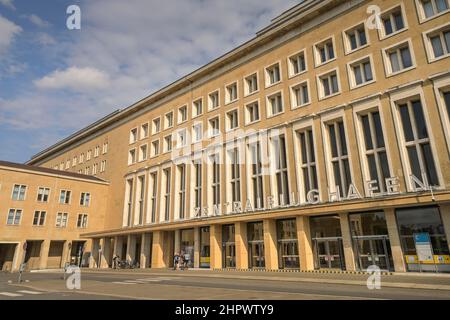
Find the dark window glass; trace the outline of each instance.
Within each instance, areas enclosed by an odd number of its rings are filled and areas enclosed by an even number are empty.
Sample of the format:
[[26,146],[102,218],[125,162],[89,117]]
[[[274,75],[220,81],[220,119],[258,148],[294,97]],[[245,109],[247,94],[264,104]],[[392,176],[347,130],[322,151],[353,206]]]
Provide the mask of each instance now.
[[372,114],[375,127],[375,131],[377,142],[377,147],[380,148],[384,147],[385,145],[383,132],[381,122],[380,116],[379,112],[375,112],[373,113]]
[[412,60],[410,52],[409,47],[404,47],[406,48],[402,48],[400,51],[402,59],[403,65],[404,68],[408,68],[412,66]]
[[428,137],[427,129],[424,117],[422,105],[420,101],[420,100],[412,102],[412,104],[413,110],[417,128],[418,132],[417,131],[419,139],[429,138]]
[[366,150],[372,150],[373,148],[373,146],[371,134],[369,119],[368,115],[366,115],[362,117],[362,121],[363,125],[364,133],[366,148]]
[[408,107],[405,103],[405,105],[401,105],[399,106],[403,129],[406,142],[413,141],[414,139],[413,131],[412,129],[410,117],[408,109]]
[[422,152],[424,156],[425,166],[428,180],[429,184],[435,186],[435,185],[439,185],[436,169],[434,162],[433,155],[430,144],[428,143],[426,144],[422,144]]

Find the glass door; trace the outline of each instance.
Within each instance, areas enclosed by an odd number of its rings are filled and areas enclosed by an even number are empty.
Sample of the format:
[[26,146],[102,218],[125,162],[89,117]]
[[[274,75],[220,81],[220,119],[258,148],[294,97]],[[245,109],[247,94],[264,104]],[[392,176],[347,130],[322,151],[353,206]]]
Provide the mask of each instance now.
[[279,264],[280,268],[285,269],[296,269],[300,268],[298,249],[297,241],[279,241]]
[[361,270],[367,270],[368,267],[374,265],[378,266],[381,270],[391,270],[392,263],[391,260],[390,246],[389,241],[387,236],[375,236],[371,237],[354,237],[355,243],[355,251],[357,255],[357,261]]
[[249,251],[250,261],[250,268],[264,268],[265,266],[264,251],[264,242],[262,241],[251,241],[253,242],[249,242],[249,247],[250,253]]
[[345,266],[343,253],[342,238],[338,237],[339,238],[319,238],[313,239],[314,243],[315,258],[316,269],[339,269],[344,270]]
[[235,268],[236,266],[236,262],[235,247],[235,243],[233,242],[227,242],[223,244],[223,251],[224,257],[223,261],[225,269],[226,268]]

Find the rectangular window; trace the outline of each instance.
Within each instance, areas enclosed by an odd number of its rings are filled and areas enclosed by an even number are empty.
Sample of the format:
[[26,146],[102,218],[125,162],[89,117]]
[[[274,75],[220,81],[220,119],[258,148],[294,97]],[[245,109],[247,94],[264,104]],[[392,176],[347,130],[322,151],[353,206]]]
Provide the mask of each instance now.
[[339,189],[339,193],[341,197],[344,197],[346,194],[352,181],[349,160],[344,124],[342,120],[339,120],[334,122],[327,125],[328,129],[330,147],[331,155],[331,162],[332,170],[334,181],[336,188]]
[[309,191],[319,188],[318,187],[317,168],[314,147],[313,130],[310,128],[298,133],[298,135],[300,142],[300,150],[301,148],[300,157],[300,167],[303,183],[303,190],[305,198]]
[[277,93],[268,97],[267,99],[268,103],[268,109],[269,107],[268,113],[272,116],[274,116],[283,112],[284,110],[282,95],[280,91],[279,93]]
[[144,221],[144,214],[145,194],[145,176],[139,176],[137,182],[138,180],[138,185],[137,187],[139,191],[140,189],[138,196],[137,194],[138,201],[137,199],[138,203],[137,202],[138,209],[139,225],[142,225]]
[[19,201],[24,201],[25,199],[26,192],[27,188],[28,187],[24,185],[20,185],[16,184],[15,186],[14,184],[12,195],[12,200]]
[[363,131],[366,161],[371,181],[377,181],[377,186],[381,192],[385,192],[385,180],[390,177],[390,170],[386,150],[385,141],[380,114],[378,111],[373,111],[361,116],[361,122]]
[[266,86],[270,86],[275,84],[281,81],[281,75],[280,64],[278,63],[275,64],[267,68],[266,69]]
[[178,166],[179,181],[178,200],[178,210],[179,218],[181,219],[185,219],[186,211],[186,166],[187,165],[183,164]]
[[108,144],[109,146],[108,142],[104,142],[106,143],[103,143],[102,150],[102,154],[107,154],[108,150]]
[[98,164],[97,163],[93,165],[93,167],[92,174],[95,175],[97,174],[98,168]]
[[419,100],[411,100],[405,103],[399,104],[399,109],[402,126],[403,128],[404,142],[409,160],[410,172],[424,183],[422,176],[424,173],[430,186],[438,186],[439,182],[429,136],[421,101]]
[[157,177],[158,176],[157,172],[154,172],[150,174],[151,184],[152,188],[150,196],[150,206],[151,218],[151,222],[154,223],[156,222],[156,218],[157,198],[157,182],[158,184]]
[[199,99],[193,102],[193,116],[195,117],[201,115],[203,112],[203,100],[201,99]]
[[381,17],[383,28],[384,37],[394,34],[404,29],[405,29],[405,25],[401,7],[399,6],[388,12],[383,14]]
[[39,202],[44,202],[44,203],[48,202],[50,192],[50,188],[39,187],[38,191],[37,200]]
[[302,82],[304,83],[299,84],[291,88],[292,104],[293,102],[292,108],[300,107],[310,103],[309,96],[308,83],[306,82]]
[[91,150],[88,150],[86,158],[88,162],[89,161],[91,160],[91,156],[92,152]]
[[246,106],[247,123],[249,124],[260,120],[260,115],[259,104],[256,100],[256,102],[251,103]]
[[57,213],[56,222],[56,227],[61,228],[63,228],[67,227],[68,215],[68,213]]
[[336,94],[339,93],[340,89],[337,73],[338,72],[334,71],[333,72],[323,75],[319,77],[321,87],[320,88],[320,94],[321,98],[325,98]]
[[70,204],[71,196],[71,191],[69,190],[61,190],[60,193],[60,198],[59,203],[62,204]]
[[165,221],[169,221],[170,217],[170,207],[171,187],[171,170],[169,167],[168,169],[164,169],[165,186],[164,195],[164,217]]
[[164,152],[170,152],[172,149],[172,135],[171,135],[164,137]]
[[358,25],[358,26],[346,31],[345,33],[346,39],[346,46],[347,52],[352,52],[367,45],[368,42],[365,27],[363,22],[362,24]]
[[145,145],[141,145],[139,149],[139,161],[143,161],[147,160],[148,148],[147,144],[143,144]]
[[232,130],[238,128],[239,125],[238,120],[238,111],[236,108],[235,110],[229,111],[227,114],[227,128],[228,130]]
[[251,158],[251,188],[252,190],[251,195],[253,199],[252,203],[254,207],[258,209],[263,208],[263,183],[262,160],[261,145],[258,141],[257,143],[250,144],[249,147]]
[[193,132],[194,142],[200,142],[202,139],[203,138],[203,134],[202,123],[198,123],[194,125],[193,126]]
[[413,67],[413,61],[410,49],[409,43],[407,42],[385,51],[385,55],[387,56],[388,60],[388,74],[395,74]]
[[334,49],[333,40],[329,39],[327,40],[315,45],[316,57],[316,65],[320,65],[330,61],[334,59],[335,57],[335,53]]
[[450,54],[450,27],[447,26],[437,31],[432,32],[427,34],[428,44],[431,54],[431,59],[437,59],[449,56]]
[[160,151],[159,147],[160,143],[159,140],[156,140],[152,142],[152,157],[156,156],[158,155]]
[[179,148],[183,147],[187,145],[187,130],[185,129],[181,129],[183,130],[178,131],[177,143],[177,147]]
[[195,173],[194,171],[195,176],[194,191],[194,207],[197,208],[201,208],[202,204],[202,165],[200,161],[196,161],[195,163],[194,161],[194,167]]
[[129,149],[128,161],[128,165],[130,165],[136,163],[136,149],[131,149],[130,151]]
[[136,142],[138,138],[137,137],[137,128],[132,128],[134,129],[130,130],[130,134],[129,143],[132,144]]
[[213,205],[220,205],[221,201],[220,190],[220,161],[219,156],[220,155],[216,154],[211,156],[212,166],[212,184],[211,184],[213,199]]
[[159,133],[161,129],[161,122],[160,118],[157,118],[153,120],[153,134]]
[[306,62],[305,53],[304,51],[302,52],[290,57],[288,61],[289,61],[290,70],[289,72],[291,77],[298,75],[306,71]]
[[8,213],[7,221],[7,225],[19,225],[21,220],[22,212],[22,210],[20,209],[10,209]]
[[210,137],[212,137],[216,136],[220,134],[220,130],[219,117],[215,117],[215,118],[209,120],[209,127]]
[[80,214],[78,215],[77,224],[77,228],[87,228],[88,219],[88,215],[86,214]]
[[82,206],[89,207],[90,203],[91,197],[90,193],[83,193],[85,192],[81,193],[80,200],[80,205]]
[[422,14],[422,18],[423,20],[431,18],[445,12],[445,11],[449,10],[450,5],[448,0],[419,0],[421,7]]
[[239,149],[235,148],[231,150],[230,149],[229,154],[231,165],[231,173],[230,177],[231,191],[231,199],[233,203],[236,202],[240,202],[241,200],[241,179],[240,170]]
[[226,103],[230,103],[236,101],[238,98],[238,93],[237,82],[231,84],[226,87]]
[[102,173],[106,171],[106,160],[104,160],[101,162],[100,171]]
[[272,138],[275,161],[274,167],[275,169],[275,175],[277,195],[277,201],[280,206],[287,205],[289,204],[290,194],[289,190],[287,162],[286,145],[285,137],[282,136]]
[[100,147],[98,146],[96,146],[94,150],[94,156],[96,159],[99,155],[100,151]]
[[165,129],[172,128],[173,126],[173,112],[170,112],[165,115]]
[[79,162],[80,164],[84,163],[84,155],[85,157],[84,153],[81,153],[79,157]]
[[44,211],[35,211],[33,219],[33,226],[44,226],[45,224],[46,212]]
[[183,106],[179,108],[178,113],[178,123],[181,123],[187,121],[188,116],[187,111],[187,106]]
[[142,125],[141,126],[140,138],[142,139],[147,138],[149,135],[149,125],[150,124],[146,123]]
[[212,110],[218,108],[220,104],[219,97],[219,91],[215,91],[215,92],[209,94],[208,99],[209,106],[209,110]]
[[77,157],[75,157],[77,156],[73,157],[72,162],[72,167],[76,166],[77,162]]
[[361,60],[353,63],[349,65],[350,72],[351,86],[353,88],[372,82],[374,79],[372,70],[371,61],[369,57],[368,57]]
[[258,91],[258,80],[257,73],[255,73],[251,75],[246,77],[245,80],[245,95],[249,95]]

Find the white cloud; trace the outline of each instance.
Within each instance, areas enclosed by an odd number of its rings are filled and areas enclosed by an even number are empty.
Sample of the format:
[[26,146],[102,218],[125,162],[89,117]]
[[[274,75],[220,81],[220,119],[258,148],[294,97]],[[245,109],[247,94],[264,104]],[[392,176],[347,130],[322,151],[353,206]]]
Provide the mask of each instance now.
[[41,89],[69,89],[76,92],[87,92],[107,87],[108,86],[109,80],[108,75],[101,71],[94,68],[85,67],[85,68],[71,67],[65,70],[57,70],[42,78],[34,81],[34,84]]
[[52,36],[47,33],[38,33],[35,38],[35,41],[39,44],[43,46],[55,45],[57,42]]
[[16,10],[15,6],[14,5],[12,0],[0,0],[0,4],[12,10]]
[[21,31],[22,33],[22,28],[0,15],[0,53],[4,53],[8,49],[12,42],[15,36],[17,36]]
[[44,20],[38,16],[34,14],[30,14],[32,15],[27,16],[28,20],[32,23],[38,27],[44,28],[50,26],[50,23]]

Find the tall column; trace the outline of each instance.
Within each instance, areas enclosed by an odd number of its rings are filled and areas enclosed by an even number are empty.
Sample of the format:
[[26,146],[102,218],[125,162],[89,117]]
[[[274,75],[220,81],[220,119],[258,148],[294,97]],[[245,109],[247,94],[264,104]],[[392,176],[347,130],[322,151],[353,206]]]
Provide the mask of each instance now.
[[121,258],[122,260],[122,254],[123,238],[120,236],[116,236],[114,239],[114,245],[113,256],[118,256],[120,260]]
[[129,234],[131,235],[128,235],[127,246],[126,260],[132,262],[136,260],[136,237],[137,236]]
[[153,233],[152,250],[152,255],[151,259],[152,268],[165,268],[166,264],[164,260],[164,236],[163,231],[154,231]]
[[264,229],[264,243],[265,259],[265,263],[266,269],[271,270],[278,270],[279,267],[278,262],[277,243],[276,224],[276,220],[266,219],[263,221]]
[[140,268],[145,269],[143,268],[148,268],[150,263],[150,255],[151,235],[147,233],[143,233],[141,239],[141,243],[140,262]]
[[50,245],[51,241],[49,240],[44,240],[41,245],[39,269],[46,269],[48,260]]
[[340,223],[341,229],[344,254],[346,269],[348,271],[355,271],[356,269],[355,259],[353,249],[351,235],[349,220],[348,213],[342,213],[338,216],[340,216]]
[[398,230],[398,227],[395,214],[395,209],[391,208],[384,210],[387,225],[390,245],[394,264],[394,268],[395,272],[406,272],[406,268],[405,263],[400,237]]
[[71,248],[69,248],[69,243],[71,246],[71,242],[70,240],[66,240],[65,242],[64,240],[62,255],[61,263],[60,267],[63,268],[67,264],[65,263],[70,263],[70,254]]
[[25,257],[25,250],[23,249],[24,243],[26,241],[22,242],[21,242],[16,245],[15,250],[12,267],[11,268],[11,272],[15,272],[19,271],[20,267],[20,266],[23,262]]
[[211,225],[210,230],[210,249],[211,269],[221,269],[223,265],[222,264],[222,226],[220,225]]
[[181,251],[181,230],[178,229],[174,231],[174,238],[175,236],[174,245],[174,253],[176,253],[181,254],[180,249]]
[[112,266],[111,247],[111,238],[106,237],[102,239],[102,243],[101,246],[102,250],[100,267],[106,269],[110,267],[111,264]]
[[194,230],[194,268],[199,268],[200,266],[200,229],[199,227],[195,227]]
[[445,204],[440,206],[440,212],[442,219],[445,233],[449,248],[450,248],[450,204]]
[[236,265],[237,269],[248,269],[249,265],[248,264],[248,253],[247,230],[247,224],[243,222],[235,223],[235,232],[236,254]]
[[314,264],[313,249],[310,230],[309,217],[307,216],[301,216],[296,218],[297,230],[298,244],[299,248],[300,268],[302,270],[314,270]]
[[100,239],[92,239],[91,246],[91,253],[89,259],[89,268],[97,268],[99,263],[98,258],[99,253]]

